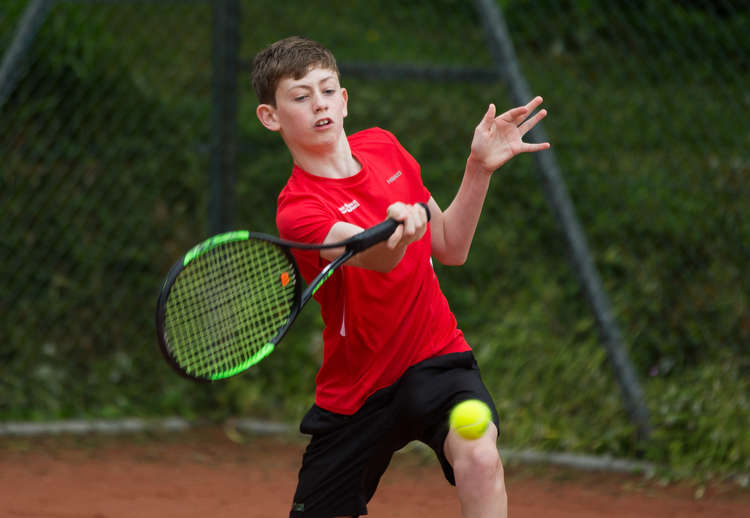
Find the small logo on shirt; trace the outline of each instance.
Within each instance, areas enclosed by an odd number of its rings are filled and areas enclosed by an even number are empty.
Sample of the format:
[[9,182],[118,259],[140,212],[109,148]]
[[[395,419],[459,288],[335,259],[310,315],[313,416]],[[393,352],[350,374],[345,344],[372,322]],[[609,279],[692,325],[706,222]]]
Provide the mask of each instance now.
[[343,214],[347,214],[352,212],[360,206],[359,202],[355,200],[352,200],[352,201],[341,206],[337,209]]
[[386,180],[388,184],[391,184],[396,180],[402,175],[402,172],[400,170],[396,172],[396,173]]

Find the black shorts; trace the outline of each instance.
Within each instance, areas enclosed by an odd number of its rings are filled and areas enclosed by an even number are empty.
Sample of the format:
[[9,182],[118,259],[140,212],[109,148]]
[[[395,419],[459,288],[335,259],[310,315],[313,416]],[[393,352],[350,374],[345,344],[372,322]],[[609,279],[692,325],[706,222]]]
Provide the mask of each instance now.
[[429,359],[410,367],[396,383],[374,393],[356,413],[350,416],[332,413],[314,405],[301,421],[300,432],[313,436],[304,453],[290,518],[326,518],[367,514],[367,503],[371,498],[394,453],[415,439],[424,443],[435,451],[447,480],[455,486],[453,470],[444,454],[443,445],[449,429],[448,414],[455,404],[466,399],[480,399],[491,407],[494,423],[498,427],[498,416],[492,399],[481,379],[479,369],[472,352],[449,354]]

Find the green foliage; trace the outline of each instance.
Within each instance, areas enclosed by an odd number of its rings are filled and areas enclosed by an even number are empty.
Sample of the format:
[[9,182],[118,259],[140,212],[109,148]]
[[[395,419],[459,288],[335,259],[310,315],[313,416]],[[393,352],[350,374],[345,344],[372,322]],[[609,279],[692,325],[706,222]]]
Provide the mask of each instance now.
[[[477,356],[500,412],[503,445],[643,457],[688,475],[750,471],[749,405],[750,281],[744,270],[750,256],[748,133],[726,109],[723,98],[746,99],[747,68],[740,59],[719,94],[709,64],[655,47],[649,36],[663,36],[667,19],[708,48],[750,48],[726,44],[726,38],[747,38],[748,9],[720,13],[725,25],[703,23],[723,5],[706,2],[615,2],[624,18],[613,25],[599,2],[502,1],[529,84],[543,95],[551,116],[544,123],[646,393],[655,432],[649,444],[636,443],[594,321],[567,259],[566,243],[545,200],[531,156],[519,156],[495,175],[468,263],[459,269],[435,265],[443,288]],[[31,419],[176,414],[217,419],[239,414],[295,420],[309,407],[321,354],[319,308],[308,306],[283,343],[260,367],[223,383],[198,386],[174,375],[158,356],[153,333],[153,305],[163,275],[184,250],[206,236],[210,129],[210,5],[196,1],[173,9],[158,3],[145,10],[124,4],[58,3],[34,45],[30,66],[0,114],[1,195],[0,274],[6,294],[0,299],[4,338],[0,346],[0,419]],[[341,61],[491,65],[470,1],[412,2],[390,1],[332,5],[330,14],[349,23],[330,23],[310,2],[243,2],[243,59],[280,36],[299,32],[332,46]],[[394,132],[422,165],[423,178],[441,207],[449,205],[460,181],[474,128],[490,101],[503,109],[511,104],[503,83],[470,84],[342,79],[350,93],[348,133],[377,124]],[[275,197],[285,182],[292,163],[281,139],[256,123],[254,96],[244,75],[240,104],[235,226],[267,232],[274,228]],[[0,13],[0,42],[7,43],[24,1]],[[544,31],[531,31],[530,5],[548,14]],[[636,52],[626,34],[641,33]],[[653,15],[636,17],[636,3]]]
[[[3,173],[5,223],[17,222],[2,231],[2,275],[8,296],[0,300],[0,310],[6,322],[23,322],[23,326],[10,326],[10,339],[1,345],[4,362],[3,381],[12,390],[0,403],[0,413],[10,418],[45,418],[87,414],[118,415],[136,412],[148,404],[148,385],[159,386],[159,382],[139,380],[139,372],[153,370],[150,357],[132,353],[134,344],[142,343],[142,330],[152,328],[151,303],[160,276],[175,255],[192,241],[188,228],[201,228],[204,184],[200,162],[180,150],[193,138],[179,120],[186,114],[164,100],[148,95],[132,76],[122,73],[128,66],[103,23],[84,23],[84,13],[73,5],[56,13],[32,50],[31,65],[3,109],[3,133],[0,141],[8,173]],[[127,295],[112,298],[121,284],[128,284]],[[71,25],[85,28],[69,38]],[[170,229],[163,225],[170,220],[178,223]],[[132,239],[140,231],[141,239]]]
[[[517,36],[514,43],[520,48],[528,47],[545,51],[551,46],[563,48],[575,53],[578,60],[594,57],[592,63],[603,60],[614,50],[666,61],[672,66],[682,61],[674,58],[687,51],[690,57],[684,64],[692,68],[700,67],[709,74],[711,66],[717,66],[712,57],[718,54],[724,59],[749,66],[743,50],[750,46],[750,4],[744,1],[727,2],[722,0],[612,0],[605,2],[585,0],[499,0]],[[523,30],[526,24],[539,23],[539,19],[527,15],[532,10],[545,13],[544,31]],[[693,41],[677,40],[674,34],[690,34]],[[713,18],[718,18],[721,23],[706,23]],[[648,66],[642,70],[648,72]]]
[[680,372],[665,378],[655,376],[648,385],[649,399],[654,402],[652,406],[655,429],[653,440],[649,447],[649,456],[659,463],[671,466],[678,476],[698,478],[721,472],[746,473],[750,470],[750,438],[747,433],[748,415],[750,408],[750,381],[747,376],[748,363],[736,364],[736,358],[726,353],[717,362],[705,363],[698,368]]

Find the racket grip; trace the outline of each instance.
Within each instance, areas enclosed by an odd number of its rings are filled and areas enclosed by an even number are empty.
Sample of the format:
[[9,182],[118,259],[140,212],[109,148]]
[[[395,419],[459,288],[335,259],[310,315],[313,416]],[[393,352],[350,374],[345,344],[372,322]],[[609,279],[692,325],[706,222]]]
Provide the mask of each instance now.
[[[396,229],[401,223],[391,218],[386,220],[357,234],[346,248],[356,253],[360,252],[368,248],[389,238]],[[422,205],[425,210],[428,222],[432,218],[429,209],[425,203],[420,202],[419,205]]]
[[426,216],[428,223],[431,219],[431,213],[427,204],[423,202],[418,202],[418,204],[422,206],[424,208],[426,215]]

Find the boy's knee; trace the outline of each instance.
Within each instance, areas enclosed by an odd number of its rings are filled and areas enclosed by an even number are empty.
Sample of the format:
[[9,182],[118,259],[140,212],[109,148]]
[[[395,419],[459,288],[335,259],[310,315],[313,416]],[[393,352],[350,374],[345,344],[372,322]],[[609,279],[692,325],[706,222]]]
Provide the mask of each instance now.
[[464,449],[455,461],[454,470],[456,473],[457,478],[480,479],[488,479],[498,477],[502,479],[503,475],[503,468],[499,453],[495,445],[482,443],[477,442]]
[[453,465],[457,492],[461,505],[463,516],[507,516],[507,494],[504,479],[503,465],[495,442],[486,436],[479,440],[460,442],[454,450]]

